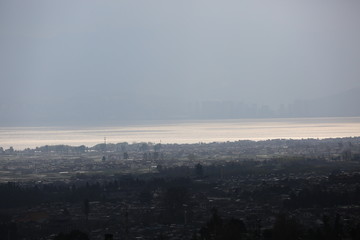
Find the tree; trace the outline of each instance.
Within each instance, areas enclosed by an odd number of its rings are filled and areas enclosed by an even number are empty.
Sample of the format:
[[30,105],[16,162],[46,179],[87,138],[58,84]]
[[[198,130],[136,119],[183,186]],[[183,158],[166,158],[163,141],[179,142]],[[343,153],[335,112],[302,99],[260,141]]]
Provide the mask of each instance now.
[[161,221],[165,223],[182,223],[184,222],[184,218],[185,206],[189,204],[190,198],[187,187],[175,186],[174,186],[169,188],[164,192],[162,205],[163,204],[165,211],[163,214]]
[[128,147],[128,143],[126,142],[122,143],[121,144],[121,150],[122,152],[126,152]]
[[79,153],[85,153],[86,149],[86,146],[82,145],[78,147],[77,146],[76,151]]
[[88,216],[90,212],[90,207],[89,200],[87,199],[85,199],[83,203],[83,211],[86,217],[86,225],[88,222]]
[[105,234],[104,237],[105,240],[112,240],[113,238],[113,234]]
[[273,239],[282,240],[282,239],[286,240],[291,239],[299,239],[303,233],[302,228],[302,227],[295,218],[290,218],[286,215],[282,213],[277,216],[273,229]]
[[[225,239],[230,240],[239,240],[243,239],[246,232],[247,231],[244,222],[240,220],[235,218],[231,218],[230,220],[224,220],[220,217],[216,208],[212,208],[212,216],[208,222],[200,230],[200,240],[221,240]],[[192,238],[194,240],[198,237],[196,235]]]
[[157,170],[160,172],[162,172],[163,168],[164,167],[160,164],[158,165],[157,166]]
[[183,204],[184,204],[188,203],[189,199],[189,194],[187,188],[181,186],[177,187],[178,186],[174,187],[171,187],[166,190],[164,195],[163,202],[165,207],[173,210],[177,209],[182,208]]
[[160,143],[155,145],[154,146],[154,150],[155,152],[159,152],[161,149],[161,144]]
[[216,208],[213,208],[212,211],[212,215],[211,219],[207,222],[206,227],[208,231],[208,235],[211,236],[211,235],[215,236],[215,239],[221,239],[221,234],[223,226],[223,219],[220,217]]
[[231,218],[224,226],[223,231],[223,239],[232,240],[236,240],[241,239],[244,233],[246,233],[246,229],[245,225],[243,221],[235,218]]
[[14,149],[11,145],[10,148],[5,151],[8,152],[10,154],[14,153]]
[[203,166],[199,163],[195,165],[195,174],[198,178],[202,178],[203,176]]
[[73,230],[73,231],[67,234],[61,233],[57,235],[54,239],[55,240],[89,240],[89,237],[84,233],[78,230]]
[[0,239],[4,239],[13,240],[17,239],[18,232],[16,223],[15,223],[11,221],[11,217],[7,215],[0,215]]
[[142,143],[139,149],[140,149],[140,151],[144,152],[148,151],[149,146],[148,145],[147,143]]

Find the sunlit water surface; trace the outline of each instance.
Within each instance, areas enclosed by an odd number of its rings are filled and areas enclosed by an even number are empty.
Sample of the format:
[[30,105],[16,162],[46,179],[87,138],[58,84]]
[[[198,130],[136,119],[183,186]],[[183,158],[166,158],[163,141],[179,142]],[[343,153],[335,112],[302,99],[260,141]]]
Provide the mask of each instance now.
[[151,122],[140,124],[106,127],[0,127],[0,147],[7,148],[12,146],[16,149],[33,148],[37,146],[63,144],[76,146],[81,145],[91,146],[103,142],[105,136],[108,142],[114,143],[125,142],[182,143],[215,142],[245,140],[290,139],[321,138],[351,137],[360,136],[360,117],[353,117],[351,118],[324,118],[258,119],[225,120],[211,121],[188,121],[167,123]]

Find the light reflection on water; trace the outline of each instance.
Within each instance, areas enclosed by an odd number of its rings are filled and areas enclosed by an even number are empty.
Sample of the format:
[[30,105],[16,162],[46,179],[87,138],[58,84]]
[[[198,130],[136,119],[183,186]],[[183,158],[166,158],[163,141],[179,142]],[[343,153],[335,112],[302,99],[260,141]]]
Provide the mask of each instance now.
[[179,143],[218,142],[226,141],[247,140],[283,139],[322,138],[349,137],[360,136],[360,117],[353,117],[351,118],[315,118],[271,119],[253,119],[231,120],[174,122],[169,124],[150,122],[146,124],[140,124],[127,126],[109,127],[80,127],[76,128],[66,127],[4,127],[0,128],[0,147],[7,148],[12,146],[16,149],[33,148],[37,146],[61,144],[74,145],[81,145],[92,146],[99,143],[102,143],[105,136],[108,142],[114,143],[123,142],[148,142]]

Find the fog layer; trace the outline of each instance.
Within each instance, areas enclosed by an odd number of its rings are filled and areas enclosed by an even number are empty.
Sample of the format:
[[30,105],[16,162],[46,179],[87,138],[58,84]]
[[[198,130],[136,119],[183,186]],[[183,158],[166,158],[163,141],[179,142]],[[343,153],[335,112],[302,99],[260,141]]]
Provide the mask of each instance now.
[[[295,116],[348,116],[360,114],[356,104],[358,97],[347,98],[349,89],[352,97],[357,95],[360,78],[360,1],[354,1],[239,1],[158,1],[129,1],[1,1],[0,9],[0,124],[8,125],[93,123],[97,124],[114,123],[127,120],[264,117]],[[349,110],[343,113],[344,105]],[[343,100],[335,100],[341,95]]]

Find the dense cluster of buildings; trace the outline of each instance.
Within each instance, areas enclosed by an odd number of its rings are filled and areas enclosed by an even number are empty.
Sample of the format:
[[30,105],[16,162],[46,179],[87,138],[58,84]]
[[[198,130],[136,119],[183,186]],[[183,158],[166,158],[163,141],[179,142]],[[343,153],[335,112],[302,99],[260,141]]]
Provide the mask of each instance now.
[[[223,143],[154,145],[149,143],[129,144],[122,148],[112,144],[85,149],[81,152],[64,152],[33,150],[2,153],[0,157],[0,177],[2,182],[0,192],[17,192],[19,198],[11,209],[4,202],[0,210],[1,221],[0,234],[7,234],[15,239],[56,239],[59,233],[69,233],[75,229],[84,233],[91,239],[200,239],[215,208],[223,220],[236,219],[244,223],[246,239],[273,239],[269,233],[279,221],[279,215],[285,212],[288,218],[295,219],[305,235],[311,230],[327,235],[325,225],[339,225],[342,229],[338,239],[351,239],[360,224],[360,138],[346,138],[346,139],[308,140],[276,140],[256,142],[244,141]],[[42,196],[25,205],[26,199],[20,199],[25,194],[29,194]],[[11,187],[8,182],[16,182]]]

